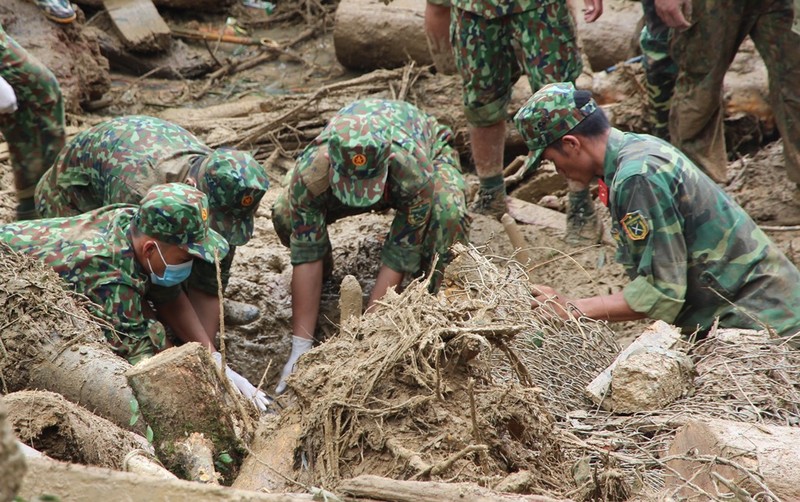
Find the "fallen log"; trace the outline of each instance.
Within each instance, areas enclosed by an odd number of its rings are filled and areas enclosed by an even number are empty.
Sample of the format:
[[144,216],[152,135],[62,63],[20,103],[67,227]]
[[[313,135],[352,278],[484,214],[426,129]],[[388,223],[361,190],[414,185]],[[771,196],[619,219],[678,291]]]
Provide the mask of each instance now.
[[2,398],[0,398],[0,500],[14,500],[17,493],[21,485],[22,478],[26,470],[26,465],[24,456],[22,451],[19,447],[7,419],[6,412],[6,407]]
[[736,422],[716,419],[690,422],[678,432],[668,451],[666,486],[680,497],[691,498],[711,494],[724,498],[736,496],[737,500],[756,500],[756,493],[759,500],[800,500],[800,486],[797,482],[800,477],[800,431],[795,427]]
[[38,391],[22,391],[9,394],[4,397],[8,412],[8,422],[13,428],[19,440],[54,459],[83,464],[122,470],[127,456],[133,451],[152,452],[152,448],[145,438],[123,429],[54,393]]
[[65,289],[65,285],[52,269],[25,256],[13,252],[4,246],[0,246],[0,325],[4,326],[0,359],[3,393],[32,389],[48,390],[57,393],[121,427],[144,434],[146,426],[144,419],[130,425],[133,393],[126,380],[125,373],[131,365],[112,352],[100,329],[100,325],[79,303],[79,299]]
[[336,11],[333,35],[334,47],[338,61],[347,68],[359,70],[372,70],[380,68],[398,68],[412,61],[420,65],[429,65],[433,63],[429,50],[424,27],[425,2],[421,0],[394,0],[387,4],[380,0],[341,0]]
[[252,417],[246,414],[239,396],[231,394],[221,378],[207,349],[198,343],[189,343],[179,347],[169,349],[132,367],[128,372],[128,379],[136,394],[141,411],[153,430],[153,443],[160,459],[170,471],[185,479],[202,473],[198,466],[204,464],[204,460],[187,457],[185,448],[180,446],[189,434],[200,433],[213,443],[213,456],[227,454],[230,459],[228,476],[232,477],[241,462],[243,451],[243,441],[249,440]]
[[421,482],[417,481],[401,481],[373,475],[362,475],[355,478],[343,480],[338,487],[338,491],[355,497],[398,502],[459,502],[465,500],[469,500],[473,502],[494,502],[498,501],[517,502],[554,502],[565,501],[561,499],[535,495],[523,495],[497,492],[468,483]]
[[312,495],[295,493],[271,494],[240,490],[173,479],[164,479],[125,472],[119,472],[102,468],[70,464],[44,459],[28,459],[28,472],[22,480],[19,496],[26,500],[38,500],[38,496],[45,494],[58,494],[59,499],[77,502],[95,502],[101,500],[212,500],[216,502],[308,502],[313,500]]

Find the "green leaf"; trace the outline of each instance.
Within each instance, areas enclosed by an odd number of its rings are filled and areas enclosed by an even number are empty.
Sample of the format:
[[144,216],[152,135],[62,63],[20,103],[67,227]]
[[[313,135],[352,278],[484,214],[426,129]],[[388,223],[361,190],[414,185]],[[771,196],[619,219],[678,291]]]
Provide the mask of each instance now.
[[146,438],[149,443],[152,443],[154,438],[154,434],[152,428],[148,425],[146,429]]
[[137,415],[139,412],[139,404],[136,398],[132,397],[130,401],[130,409],[132,414]]
[[135,425],[138,422],[139,416],[138,412],[137,414],[132,415],[130,419],[129,424],[131,426]]
[[226,464],[229,464],[233,462],[232,458],[228,453],[224,452],[218,456],[218,460]]

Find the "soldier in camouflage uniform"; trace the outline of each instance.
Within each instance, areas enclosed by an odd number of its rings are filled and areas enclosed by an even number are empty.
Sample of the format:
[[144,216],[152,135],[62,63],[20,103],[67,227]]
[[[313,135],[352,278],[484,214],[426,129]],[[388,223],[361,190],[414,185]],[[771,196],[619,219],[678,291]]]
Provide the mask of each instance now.
[[[223,290],[227,286],[235,248],[248,242],[252,236],[254,214],[269,184],[265,170],[250,154],[232,150],[212,150],[185,129],[164,120],[145,116],[126,116],[103,122],[75,136],[60,153],[53,166],[42,178],[36,188],[36,205],[41,216],[45,218],[76,215],[113,203],[137,204],[149,188],[158,184],[172,182],[186,182],[196,186],[209,197],[211,228],[223,235],[232,249],[220,265]],[[215,266],[199,260],[184,287],[164,288],[154,287],[150,293],[151,299],[159,308],[159,315],[171,316],[176,312],[183,312],[189,318],[165,320],[169,325],[179,330],[204,330],[213,338],[219,324],[218,286]],[[249,313],[246,319],[228,319],[242,323],[253,320],[259,314],[256,306],[236,310]],[[189,316],[190,309],[174,309],[169,305],[187,302],[187,295],[197,315]],[[226,308],[233,303],[226,301]]]
[[[76,216],[27,221],[0,226],[0,240],[14,251],[26,254],[51,266],[73,289],[90,300],[89,310],[107,324],[104,330],[105,337],[117,354],[134,364],[168,347],[165,328],[156,318],[146,299],[148,290],[158,283],[166,286],[178,284],[190,274],[194,264],[200,262],[212,263],[226,256],[229,246],[222,236],[209,227],[210,214],[207,195],[190,186],[179,182],[153,186],[140,201],[140,205],[114,204]],[[263,392],[259,391],[243,377],[226,366],[225,373],[235,387],[263,411],[269,402]],[[200,342],[210,350],[215,361],[221,366],[221,358],[211,339],[184,337],[183,342]]]
[[16,103],[15,110],[0,114],[0,130],[8,144],[18,202],[16,216],[18,220],[36,218],[33,196],[36,184],[47,168],[51,166],[65,141],[63,100],[57,80],[49,70],[20,46],[0,28],[0,77],[8,83],[14,94]]
[[449,260],[449,249],[454,242],[467,242],[469,222],[466,206],[465,181],[460,170],[458,153],[451,145],[452,131],[412,105],[399,101],[367,99],[352,103],[338,112],[319,136],[303,151],[290,175],[287,191],[278,198],[273,207],[273,222],[277,234],[291,250],[293,314],[293,347],[276,392],[281,393],[285,388],[285,380],[300,355],[310,349],[316,325],[323,279],[323,260],[332,253],[326,225],[346,216],[391,208],[397,212],[381,253],[382,265],[370,298],[368,308],[390,288],[400,284],[405,275],[427,272],[436,254],[440,256],[432,273],[431,289],[436,289],[441,279],[441,272]]
[[[497,0],[452,0],[451,32],[456,64],[463,81],[463,100],[466,117],[470,125],[470,137],[473,160],[480,182],[478,197],[469,210],[498,218],[507,210],[503,172],[503,159],[507,113],[512,87],[524,70],[534,91],[549,82],[573,81],[580,75],[582,66],[573,19],[566,0],[516,0],[505,2]],[[578,243],[585,238],[596,242],[599,237],[598,225],[588,187],[571,187],[567,226],[568,241]],[[584,18],[590,23],[602,14],[602,0],[585,0]]]
[[669,125],[671,141],[717,182],[726,182],[727,156],[723,126],[724,112],[722,90],[723,78],[745,36],[750,36],[763,59],[768,70],[770,101],[775,114],[776,124],[783,140],[786,169],[789,179],[800,186],[800,92],[797,87],[800,76],[800,36],[792,31],[793,11],[793,0],[732,0],[724,2],[705,0],[656,0],[655,4],[658,14],[667,25],[676,29],[673,34],[672,55],[678,66],[679,72],[672,100]]
[[670,46],[671,30],[656,13],[655,0],[642,0],[645,23],[640,35],[640,45],[642,52],[648,98],[648,119],[652,134],[667,141],[669,140],[669,116],[670,104],[677,74],[677,66],[670,54]]
[[558,302],[565,317],[571,307],[589,317],[613,321],[650,317],[674,324],[688,332],[709,330],[717,317],[721,327],[761,329],[766,324],[785,337],[800,332],[800,272],[731,198],[677,149],[655,137],[622,132],[610,126],[604,113],[599,109],[588,91],[576,91],[570,83],[558,83],[541,88],[515,116],[515,122],[533,154],[553,161],[563,176],[583,182],[599,177],[608,188],[608,203],[613,222],[613,234],[618,241],[617,259],[624,265],[631,280],[622,291],[611,295],[572,300],[563,297],[549,287],[541,286],[537,300]]

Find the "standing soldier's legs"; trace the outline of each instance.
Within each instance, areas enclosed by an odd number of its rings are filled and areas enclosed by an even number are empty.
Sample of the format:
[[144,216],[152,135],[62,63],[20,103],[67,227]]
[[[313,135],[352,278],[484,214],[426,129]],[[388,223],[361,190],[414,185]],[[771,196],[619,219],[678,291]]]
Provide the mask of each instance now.
[[[575,24],[567,3],[562,1],[551,3],[537,9],[513,16],[514,32],[515,39],[521,48],[524,58],[522,62],[534,92],[548,83],[567,81],[574,82],[581,72],[582,64],[576,33]],[[602,231],[588,187],[571,181],[568,185],[569,190],[565,241],[571,244],[593,244],[599,242]]]
[[35,218],[34,193],[38,180],[53,163],[65,141],[63,101],[58,83],[53,74],[0,29],[0,73],[16,92],[19,108],[14,114],[0,115],[0,130],[8,143],[18,200],[17,219]]
[[793,7],[791,0],[778,0],[762,3],[764,10],[750,34],[768,69],[770,102],[775,115],[776,123],[783,141],[785,165],[789,179],[800,187],[800,91],[797,86],[800,81],[800,35],[792,31]]
[[505,140],[507,110],[511,97],[511,88],[521,74],[512,43],[508,17],[489,19],[453,7],[450,29],[456,64],[463,81],[463,100],[466,117],[469,123],[471,150],[480,185],[477,201],[469,208],[475,212],[498,218],[506,211],[506,195],[502,171]]
[[450,26],[451,11],[450,0],[428,0],[426,4],[425,17],[425,31],[430,54],[437,71],[443,74],[450,75],[456,73],[456,69],[454,59],[452,46],[450,40]]
[[441,284],[444,269],[452,259],[450,248],[455,242],[468,243],[470,219],[468,214],[466,200],[466,183],[459,167],[458,152],[449,145],[444,147],[434,161],[436,167],[434,197],[431,216],[423,244],[423,253],[422,262],[423,272],[427,273],[435,254],[439,254],[435,269],[431,271],[432,277],[428,287],[431,292],[436,292]]
[[743,24],[743,0],[725,0],[717,3],[707,0],[695,0],[692,15],[693,24],[687,31],[673,31],[672,56],[679,70],[671,105],[669,130],[672,143],[686,154],[707,174],[718,183],[726,180],[727,157],[723,126],[722,85],[725,74],[748,30]]
[[668,141],[669,137],[669,115],[670,103],[677,74],[677,67],[670,54],[669,47],[671,30],[660,18],[655,11],[654,0],[643,0],[642,4],[644,12],[645,23],[640,36],[640,44],[643,56],[643,65],[645,72],[648,101],[648,118],[651,128],[652,134]]

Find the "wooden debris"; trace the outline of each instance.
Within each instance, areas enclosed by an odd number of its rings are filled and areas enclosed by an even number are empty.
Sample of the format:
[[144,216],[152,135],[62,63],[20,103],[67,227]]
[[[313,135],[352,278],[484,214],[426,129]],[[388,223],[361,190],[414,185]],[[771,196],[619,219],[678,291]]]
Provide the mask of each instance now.
[[342,281],[340,291],[340,296],[339,303],[341,315],[340,316],[340,323],[344,323],[348,319],[352,317],[360,317],[363,310],[363,294],[362,289],[356,278],[351,275],[347,275]]
[[222,381],[207,349],[197,343],[189,343],[179,347],[169,349],[132,367],[127,376],[136,394],[142,414],[146,417],[153,430],[154,445],[159,456],[169,470],[188,480],[192,474],[193,462],[187,462],[185,456],[177,454],[176,447],[189,435],[196,432],[201,433],[213,441],[215,456],[226,451],[237,466],[241,458],[241,436],[251,430],[251,417],[243,416],[236,400],[241,397],[231,395]]
[[511,494],[497,492],[468,483],[421,482],[417,481],[402,481],[371,475],[364,475],[344,480],[339,484],[338,490],[344,493],[355,497],[398,502],[460,502],[466,500],[473,502],[557,502],[560,500],[544,496]]
[[634,354],[655,349],[672,349],[680,339],[680,332],[674,327],[662,321],[657,321],[618,355],[614,361],[593,380],[589,384],[586,388],[586,393],[596,404],[601,405],[609,394],[612,378],[612,373],[618,364]]
[[685,394],[692,388],[693,366],[690,358],[684,353],[672,350],[648,349],[647,351],[635,353],[618,363],[612,373],[611,390],[610,398],[605,399],[602,404],[604,408],[617,413],[636,413],[661,410]]
[[431,65],[433,61],[430,54],[424,27],[424,17],[425,3],[414,0],[393,0],[389,5],[380,0],[341,0],[335,13],[335,24],[333,33],[336,56],[340,63],[347,68],[362,70],[372,70],[382,68],[395,68],[407,64],[410,60],[420,65]]
[[151,0],[103,0],[103,5],[108,13],[118,33],[126,48],[136,52],[160,52],[168,49],[171,41],[171,33],[168,26],[158,12]]
[[179,463],[183,466],[187,475],[186,479],[208,484],[219,484],[219,480],[214,465],[214,446],[212,442],[202,434],[193,432],[186,438],[174,444],[176,455]]
[[514,197],[508,197],[509,215],[515,220],[521,223],[530,224],[553,229],[563,233],[566,229],[566,219],[564,214]]
[[738,500],[800,500],[800,436],[800,428],[752,423],[742,423],[725,420],[709,419],[690,422],[678,432],[667,454],[667,465],[669,470],[666,480],[668,489],[677,491],[676,496],[690,498],[712,494],[723,499],[734,497]]
[[0,398],[0,500],[14,500],[17,493],[20,487],[22,477],[26,470],[24,455],[18,446],[10,425],[6,417],[6,409],[2,398]]
[[525,267],[529,266],[530,262],[530,257],[528,251],[529,246],[524,237],[521,233],[514,220],[510,215],[506,213],[501,218],[501,222],[515,250],[512,258],[515,259]]

